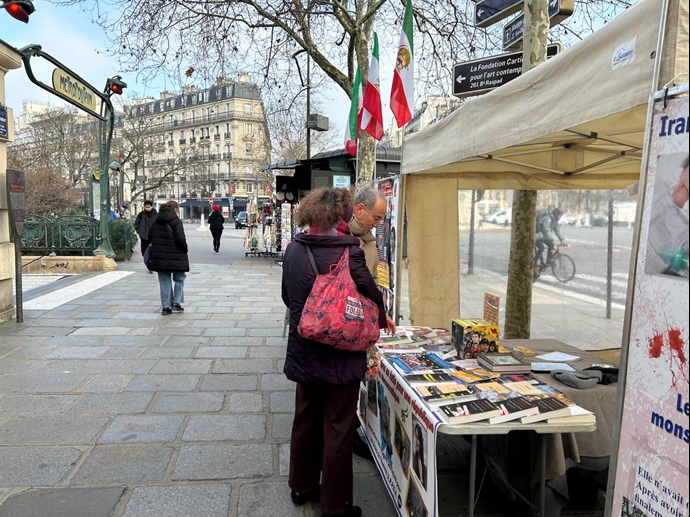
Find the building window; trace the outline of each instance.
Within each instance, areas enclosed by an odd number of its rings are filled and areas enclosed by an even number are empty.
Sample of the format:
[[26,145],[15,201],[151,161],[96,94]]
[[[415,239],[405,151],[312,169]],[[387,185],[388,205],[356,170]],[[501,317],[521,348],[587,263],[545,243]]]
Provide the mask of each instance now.
[[228,178],[230,177],[231,171],[230,163],[227,163],[226,166],[226,172],[228,176]]
[[244,106],[244,110],[245,114],[251,114],[253,110],[252,107],[253,106],[249,103],[245,103]]
[[215,149],[216,157],[220,158],[220,144],[216,144],[215,147]]
[[245,134],[249,135],[253,134],[253,130],[252,123],[245,123]]
[[252,194],[253,192],[254,186],[252,182],[246,182],[245,185],[246,193],[248,194]]
[[230,138],[230,125],[231,124],[227,123],[225,125],[225,138],[228,139]]
[[253,174],[253,165],[251,164],[246,164],[245,169],[247,175],[250,176]]
[[194,94],[191,96],[191,100],[192,104],[196,104],[197,102],[197,96],[198,95]]
[[246,153],[251,154],[252,150],[252,144],[250,143],[246,143]]

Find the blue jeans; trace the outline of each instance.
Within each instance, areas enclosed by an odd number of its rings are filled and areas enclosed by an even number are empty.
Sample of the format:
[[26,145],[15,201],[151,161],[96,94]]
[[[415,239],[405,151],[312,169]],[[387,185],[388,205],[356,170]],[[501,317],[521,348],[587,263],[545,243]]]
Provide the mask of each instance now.
[[173,303],[178,304],[184,303],[184,283],[187,273],[179,271],[180,272],[158,272],[158,276],[160,288],[161,303],[163,308],[171,308]]

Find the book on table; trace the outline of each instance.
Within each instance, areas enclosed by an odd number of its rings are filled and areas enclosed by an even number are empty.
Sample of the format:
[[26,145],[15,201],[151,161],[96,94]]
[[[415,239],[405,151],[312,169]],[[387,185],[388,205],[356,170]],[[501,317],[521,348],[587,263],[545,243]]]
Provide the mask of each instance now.
[[569,371],[576,371],[573,367],[566,363],[560,363],[538,362],[531,362],[531,371],[538,373],[549,373],[556,370]]
[[591,423],[596,423],[596,417],[592,412],[576,405],[570,405],[571,415],[562,417],[549,418],[545,421],[550,424],[554,424]]
[[479,383],[487,380],[483,377],[479,376],[467,371],[460,370],[458,371],[454,371],[451,375],[456,378],[460,382],[464,384],[470,384]]
[[384,345],[410,345],[412,344],[408,336],[403,333],[397,332],[392,335],[381,334],[377,343],[379,346]]
[[502,423],[537,414],[539,410],[535,403],[530,401],[523,397],[516,397],[512,398],[508,398],[494,403],[501,409],[501,415],[489,419],[489,424],[495,424]]
[[405,353],[401,354],[392,354],[387,356],[387,359],[403,374],[418,372],[433,372],[437,370],[453,369],[453,365],[447,362],[435,353]]
[[467,401],[476,399],[475,391],[474,387],[456,383],[452,385],[450,384],[439,385],[421,386],[416,387],[415,390],[426,404],[432,409],[442,405]]
[[493,372],[517,374],[522,373],[529,373],[532,367],[531,363],[522,361],[510,355],[479,354],[477,357],[478,364],[485,369]]
[[427,351],[424,349],[419,347],[411,342],[405,343],[399,343],[395,344],[381,343],[378,344],[379,349],[382,353],[389,354],[412,353],[424,353]]
[[444,385],[456,385],[458,383],[454,377],[446,373],[419,373],[417,374],[408,374],[404,375],[404,379],[413,387],[421,386]]
[[499,416],[501,411],[496,405],[488,400],[482,399],[479,399],[470,401],[440,406],[440,412],[448,423],[453,424],[459,424],[475,422]]
[[528,381],[519,381],[517,382],[507,382],[502,384],[506,389],[515,392],[521,395],[538,395],[543,393],[538,388],[538,386]]
[[511,392],[511,390],[507,388],[503,384],[496,382],[483,382],[471,385],[479,392],[493,392],[502,395],[509,395]]
[[521,423],[526,424],[538,422],[553,418],[563,417],[571,415],[571,407],[555,397],[531,395],[524,397],[529,401],[535,404],[539,410],[539,413],[531,416],[527,416],[520,419]]

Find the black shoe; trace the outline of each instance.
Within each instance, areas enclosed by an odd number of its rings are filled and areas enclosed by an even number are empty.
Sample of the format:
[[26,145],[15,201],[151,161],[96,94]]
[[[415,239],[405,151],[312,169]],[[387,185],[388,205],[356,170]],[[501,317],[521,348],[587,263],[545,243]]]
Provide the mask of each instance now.
[[360,435],[358,431],[355,435],[354,445],[353,449],[353,453],[357,456],[368,460],[373,461],[373,457],[370,449],[368,445],[364,439]]
[[344,514],[332,514],[322,513],[322,517],[362,517],[362,511],[360,507],[356,506],[352,506],[346,510]]
[[291,498],[294,505],[298,507],[304,505],[308,502],[314,502],[318,503],[320,499],[320,485],[317,489],[307,492],[297,492],[291,489]]
[[166,316],[172,314],[172,309],[170,308],[163,308],[161,312],[161,315]]
[[172,311],[180,312],[184,312],[184,308],[178,303],[173,303],[172,306]]

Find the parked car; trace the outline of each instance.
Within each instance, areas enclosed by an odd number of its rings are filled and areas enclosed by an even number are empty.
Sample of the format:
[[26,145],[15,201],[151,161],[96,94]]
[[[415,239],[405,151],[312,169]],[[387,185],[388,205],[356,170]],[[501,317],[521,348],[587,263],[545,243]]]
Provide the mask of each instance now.
[[235,228],[238,229],[242,228],[246,228],[248,224],[248,216],[247,212],[239,212],[236,218],[235,219]]
[[486,217],[486,222],[504,226],[507,226],[511,224],[511,217],[512,215],[510,211],[502,210],[497,212]]
[[565,213],[562,217],[560,221],[560,224],[568,225],[572,226],[578,224],[580,218],[579,214],[575,213]]

